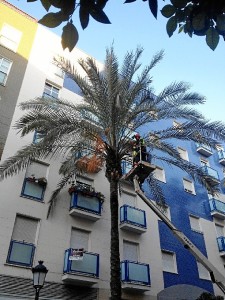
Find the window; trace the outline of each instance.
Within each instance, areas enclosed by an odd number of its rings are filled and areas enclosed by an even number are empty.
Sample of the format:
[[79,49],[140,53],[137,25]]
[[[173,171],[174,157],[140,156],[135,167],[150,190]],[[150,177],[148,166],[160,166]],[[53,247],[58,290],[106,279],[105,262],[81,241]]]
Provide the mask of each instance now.
[[175,120],[173,122],[173,127],[177,128],[175,129],[180,129],[177,131],[181,132],[184,130],[182,129],[183,127],[182,123],[180,123]]
[[127,241],[123,241],[123,256],[124,260],[127,260],[137,262],[138,260],[138,251],[139,245],[136,243],[131,242]]
[[122,192],[121,199],[122,197],[123,204],[129,205],[133,207],[135,207],[136,201],[136,195],[130,194],[131,193]]
[[5,85],[7,80],[8,75],[11,67],[12,63],[11,61],[2,57],[0,57],[0,84]]
[[85,177],[79,177],[79,175],[76,179],[76,185],[78,185],[83,189],[92,190],[93,188],[94,181],[92,179]]
[[195,196],[195,190],[193,182],[190,180],[183,178],[183,182],[184,188],[185,191],[191,194],[194,194]]
[[33,143],[36,144],[40,142],[45,136],[46,134],[44,132],[38,131],[35,130],[34,136],[33,139]]
[[43,97],[54,99],[58,99],[59,95],[59,88],[58,88],[55,86],[51,85],[51,84],[46,82],[45,85],[43,95]]
[[223,151],[224,149],[224,147],[223,146],[218,144],[219,145],[216,145],[217,152],[218,151]]
[[149,111],[149,113],[148,113],[151,118],[151,121],[155,121],[158,120],[158,112],[157,111],[153,109],[154,110]]
[[210,166],[209,163],[210,162],[206,159],[201,157],[200,159],[200,163],[202,167],[206,166]]
[[210,280],[210,275],[208,271],[201,263],[197,261],[197,265],[199,274],[199,278],[202,279]]
[[163,207],[159,206],[158,207],[169,220],[171,220],[171,216],[170,209],[168,206],[161,208]]
[[179,122],[175,120],[173,120],[173,126],[176,127],[180,127],[182,124]]
[[47,183],[47,177],[48,165],[45,164],[40,162],[33,162],[28,166],[25,177],[21,194],[21,196],[31,198],[37,200],[42,201],[44,197],[44,194]]
[[58,66],[53,62],[52,64],[51,62],[50,69],[51,74],[52,74],[56,75],[61,78],[64,78],[65,73],[62,69],[62,68]]
[[167,272],[176,273],[177,273],[177,271],[176,258],[175,253],[168,251],[163,250],[162,253],[162,259],[163,271]]
[[180,147],[178,147],[178,151],[180,155],[181,158],[185,160],[189,161],[188,153],[187,150],[184,149]]
[[32,266],[35,249],[36,237],[38,224],[38,220],[30,218],[23,216],[17,216],[15,222],[14,226],[7,259],[7,263],[13,264],[17,264],[27,266]]
[[155,179],[159,180],[160,181],[165,183],[166,182],[165,173],[164,169],[160,168],[161,167],[156,166],[156,169],[154,171],[154,175]]
[[224,237],[224,226],[223,226],[219,224],[215,224],[216,233],[217,237]]
[[222,168],[223,176],[224,178],[225,176],[225,168]]
[[4,24],[1,30],[0,35],[0,44],[9,49],[15,52],[16,52],[21,38],[22,34],[20,31],[13,27],[7,24]]
[[198,217],[191,215],[189,217],[191,229],[195,231],[201,232],[202,231],[201,228],[200,223],[200,219]]
[[76,228],[72,228],[71,235],[70,244],[70,248],[75,249],[84,249],[84,251],[88,251],[89,247],[89,234],[91,234],[87,231]]

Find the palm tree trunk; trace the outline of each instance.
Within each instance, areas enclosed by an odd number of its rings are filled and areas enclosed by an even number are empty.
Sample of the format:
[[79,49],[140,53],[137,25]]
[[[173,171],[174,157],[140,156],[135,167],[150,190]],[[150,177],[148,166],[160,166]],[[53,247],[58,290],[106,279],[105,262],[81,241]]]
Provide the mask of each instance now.
[[111,270],[111,278],[110,282],[111,294],[111,300],[120,300],[121,298],[121,290],[120,269],[120,262],[119,241],[118,216],[118,207],[119,209],[118,201],[118,181],[112,178],[111,177],[110,184],[110,197],[111,219],[111,254],[110,258]]

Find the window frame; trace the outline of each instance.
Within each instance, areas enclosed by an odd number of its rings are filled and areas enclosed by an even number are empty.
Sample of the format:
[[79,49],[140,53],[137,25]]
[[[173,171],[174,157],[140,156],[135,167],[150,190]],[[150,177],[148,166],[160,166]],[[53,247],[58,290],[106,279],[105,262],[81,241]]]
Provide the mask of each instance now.
[[[34,258],[35,251],[36,247],[35,244],[25,242],[16,240],[11,240],[7,256],[6,263],[11,265],[15,265],[28,267],[32,267]],[[25,263],[11,260],[10,258],[12,253],[14,243],[15,245],[16,243],[19,244],[24,245],[31,246],[31,252],[30,261],[29,263]]]
[[[165,170],[161,167],[156,165],[156,168],[153,172],[154,178],[159,181],[165,183],[166,183],[166,177]],[[155,176],[155,172],[156,170],[160,170],[161,172],[162,178],[158,178]]]
[[[0,32],[0,45],[11,51],[14,51],[12,52],[17,53],[18,48],[22,37],[22,32],[16,28],[10,25],[11,24],[3,23]],[[11,35],[11,38],[9,33],[3,34],[4,30],[4,28],[6,28],[8,27],[9,30],[15,31],[13,32],[19,35],[18,36],[17,39],[13,39]],[[15,46],[13,47],[8,46],[1,42],[1,37],[6,40],[11,42],[15,44]],[[8,29],[5,29],[6,30]]]
[[[200,279],[204,280],[208,280],[211,281],[210,274],[208,270],[197,260],[196,261],[197,267],[199,278]],[[200,272],[201,270],[205,272],[206,270],[207,272],[207,276],[200,276],[203,274],[200,274]]]
[[[6,262],[7,264],[25,267],[32,267],[36,248],[40,226],[40,219],[34,218],[30,216],[23,215],[17,214],[15,218],[10,242],[7,255]],[[30,259],[29,263],[26,263],[17,261],[10,259],[12,252],[14,244],[18,244],[31,247],[31,252]],[[28,241],[22,238],[24,238],[22,235],[20,238],[20,233],[22,228],[18,227],[18,223],[17,223],[19,218],[21,218],[27,221],[29,220],[34,222],[35,221],[36,222],[34,235],[32,235],[33,239],[31,242],[30,238]],[[30,228],[30,226],[28,227],[29,223],[28,222],[27,228]],[[18,233],[19,231],[19,235],[18,237]],[[17,229],[21,228],[20,229],[20,230]]]
[[[126,260],[132,262],[136,262],[140,261],[140,244],[136,242],[125,239],[123,239],[123,260]],[[131,245],[135,247],[136,249],[135,248],[136,252],[136,256],[137,260],[132,260],[125,258],[125,254],[124,247],[125,243],[128,247],[130,245],[131,247]]]
[[[41,196],[39,197],[34,196],[30,195],[29,195],[25,193],[26,185],[29,182],[34,184],[38,184],[40,183],[30,181],[29,177],[27,177],[27,171],[30,165],[29,165],[26,171],[26,173],[24,179],[20,196],[24,198],[26,198],[40,202],[42,202],[44,201],[44,197],[46,189],[46,185],[48,184],[42,186],[41,184],[40,186],[42,189]],[[35,163],[46,166],[46,173],[44,177],[45,177],[47,180],[48,170],[49,165],[43,162],[34,160],[36,161],[32,161]]]
[[[181,159],[186,160],[184,161],[189,161],[189,157],[188,152],[187,150],[179,146],[178,145],[177,149],[179,153]],[[184,157],[182,157],[181,152],[180,153],[179,148],[182,152],[183,150],[183,153],[185,153]]]
[[[59,99],[60,87],[57,86],[57,85],[50,83],[52,82],[46,81],[45,82],[43,93],[43,97],[48,99],[57,100]],[[52,95],[53,93],[53,89],[54,89],[58,90],[57,97],[56,97]],[[50,88],[50,93],[47,93],[46,91],[46,89],[47,91],[46,86],[49,86]]]
[[[162,268],[163,272],[171,273],[176,274],[178,274],[177,263],[176,257],[176,253],[175,252],[164,249],[161,249],[162,259]],[[164,254],[166,254],[171,255],[173,262],[173,264],[174,270],[164,270],[166,269],[164,264],[163,255]]]
[[[194,183],[192,180],[185,178],[183,178],[183,184],[184,190],[187,194],[188,193],[192,195],[196,195]],[[191,183],[192,187],[192,190],[190,190],[187,188],[186,188],[184,183],[185,181]]]
[[202,167],[206,166],[210,167],[210,165],[209,160],[205,159],[207,158],[201,157],[200,158],[200,164]]
[[[0,85],[5,86],[10,72],[12,65],[13,62],[11,62],[13,61],[0,55],[0,73],[5,74],[5,77],[3,82],[0,82]],[[8,70],[7,68],[7,73],[6,73],[2,71],[1,70],[2,63],[4,60],[8,61],[10,64]]]
[[[199,217],[192,214],[190,214],[189,217],[190,224],[191,230],[199,233],[203,233],[200,221],[200,218]],[[198,222],[198,228],[196,228],[192,227],[193,223],[192,224],[191,219],[196,219]]]

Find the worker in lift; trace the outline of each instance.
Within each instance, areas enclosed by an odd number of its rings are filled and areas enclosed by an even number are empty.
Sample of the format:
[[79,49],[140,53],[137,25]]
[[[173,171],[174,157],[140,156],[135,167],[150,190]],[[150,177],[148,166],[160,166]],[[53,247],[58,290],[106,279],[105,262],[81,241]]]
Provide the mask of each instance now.
[[137,165],[137,164],[140,160],[143,161],[147,161],[148,154],[147,153],[144,139],[142,138],[141,137],[139,133],[137,133],[132,137],[134,140],[132,152],[133,162],[133,166]]

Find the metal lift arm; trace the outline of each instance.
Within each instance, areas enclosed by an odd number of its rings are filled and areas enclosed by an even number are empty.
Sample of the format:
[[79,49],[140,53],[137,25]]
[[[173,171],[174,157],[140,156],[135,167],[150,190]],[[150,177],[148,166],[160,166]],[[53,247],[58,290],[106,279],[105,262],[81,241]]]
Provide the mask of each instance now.
[[199,250],[185,235],[185,234],[176,228],[173,224],[163,213],[155,204],[154,202],[146,197],[140,188],[139,183],[139,179],[138,175],[133,176],[133,180],[135,191],[138,195],[155,213],[170,229],[178,240],[182,243],[187,250],[192,253],[195,258],[209,271],[211,278],[212,282],[216,284],[225,295],[225,278],[214,266]]

